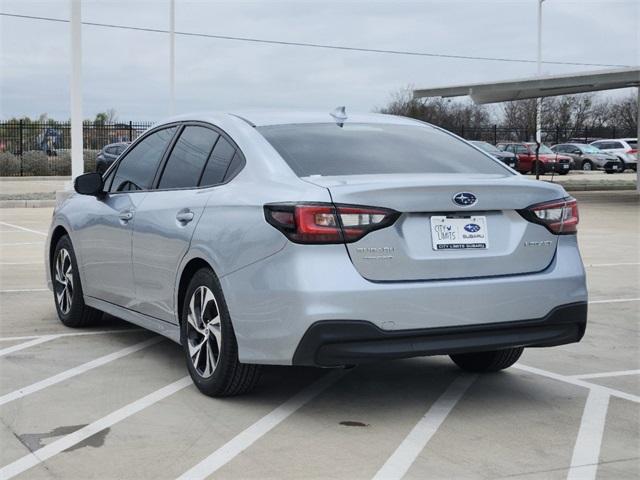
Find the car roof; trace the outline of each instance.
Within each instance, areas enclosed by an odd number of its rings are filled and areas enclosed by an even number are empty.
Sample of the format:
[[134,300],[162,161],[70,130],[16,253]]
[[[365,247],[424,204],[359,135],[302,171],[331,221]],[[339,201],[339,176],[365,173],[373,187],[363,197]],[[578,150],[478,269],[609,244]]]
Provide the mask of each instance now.
[[[162,124],[177,121],[201,121],[216,124],[222,116],[239,118],[251,125],[257,127],[275,125],[314,123],[332,123],[337,121],[331,116],[332,110],[322,112],[318,111],[284,110],[240,110],[229,112],[200,112],[172,117],[158,123]],[[425,125],[425,123],[410,118],[392,115],[372,113],[351,113],[347,110],[345,123],[371,123],[405,125]]]

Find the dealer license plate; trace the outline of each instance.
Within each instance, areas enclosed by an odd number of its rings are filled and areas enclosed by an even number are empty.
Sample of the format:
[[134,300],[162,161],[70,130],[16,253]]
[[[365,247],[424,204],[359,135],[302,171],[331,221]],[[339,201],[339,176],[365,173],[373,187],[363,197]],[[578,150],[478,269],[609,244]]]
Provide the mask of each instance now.
[[467,249],[484,249],[488,248],[488,234],[485,216],[473,216],[465,218],[451,218],[444,216],[431,216],[431,230],[432,246],[434,250]]

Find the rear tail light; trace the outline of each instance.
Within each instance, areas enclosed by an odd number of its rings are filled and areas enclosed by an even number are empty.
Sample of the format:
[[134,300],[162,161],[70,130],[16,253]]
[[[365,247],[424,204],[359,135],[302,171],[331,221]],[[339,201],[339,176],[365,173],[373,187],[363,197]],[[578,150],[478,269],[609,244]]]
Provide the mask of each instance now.
[[317,203],[319,204],[266,204],[264,208],[266,221],[279,230],[295,243],[317,244],[347,243],[357,241],[372,231],[387,227],[393,224],[400,214],[393,210],[371,207]]
[[550,231],[555,234],[575,234],[577,231],[577,226],[579,222],[579,217],[577,201],[570,197],[569,198],[533,205],[524,210],[520,211],[521,215],[531,222],[543,225]]
[[638,153],[638,149],[631,149],[626,152],[626,153],[631,154],[636,154]]

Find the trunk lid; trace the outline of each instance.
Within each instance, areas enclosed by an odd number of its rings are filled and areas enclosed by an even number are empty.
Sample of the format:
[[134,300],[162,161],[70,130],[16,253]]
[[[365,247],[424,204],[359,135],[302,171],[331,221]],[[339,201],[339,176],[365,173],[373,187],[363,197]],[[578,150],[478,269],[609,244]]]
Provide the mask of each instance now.
[[[355,268],[363,277],[373,281],[404,281],[461,279],[530,273],[544,270],[553,260],[558,238],[544,227],[525,220],[517,211],[533,204],[566,197],[562,187],[544,182],[529,180],[519,176],[488,174],[397,174],[393,175],[362,175],[325,177],[315,176],[303,179],[328,189],[334,203],[390,208],[402,213],[392,226],[372,232],[357,242],[345,244]],[[487,234],[487,247],[478,249],[473,248],[436,250],[433,242],[432,217],[446,218],[445,222],[472,225],[480,224]],[[472,193],[478,199],[474,205],[463,207],[455,204],[452,197],[462,192]]]

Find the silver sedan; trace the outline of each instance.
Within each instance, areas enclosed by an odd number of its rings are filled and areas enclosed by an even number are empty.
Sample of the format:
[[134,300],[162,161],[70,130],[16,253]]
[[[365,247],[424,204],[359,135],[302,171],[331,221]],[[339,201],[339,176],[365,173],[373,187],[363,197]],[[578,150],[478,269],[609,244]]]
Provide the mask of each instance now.
[[578,207],[560,185],[524,178],[489,155],[444,130],[406,118],[375,114],[347,115],[342,108],[332,113],[254,113],[184,115],[160,122],[135,141],[103,175],[89,173],[75,179],[75,193],[55,208],[46,249],[48,277],[59,319],[69,327],[84,327],[106,312],[170,338],[182,345],[188,369],[198,389],[211,396],[233,395],[249,391],[258,381],[261,364],[339,367],[395,358],[447,354],[465,371],[497,371],[515,363],[525,347],[545,347],[580,341],[585,331],[587,310],[585,275],[577,243]]

